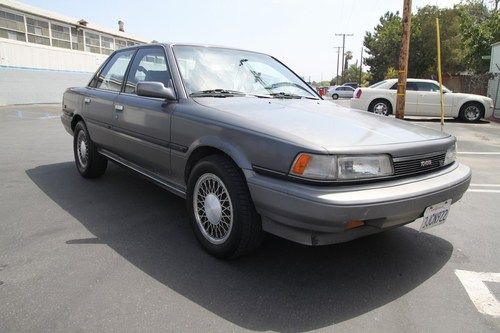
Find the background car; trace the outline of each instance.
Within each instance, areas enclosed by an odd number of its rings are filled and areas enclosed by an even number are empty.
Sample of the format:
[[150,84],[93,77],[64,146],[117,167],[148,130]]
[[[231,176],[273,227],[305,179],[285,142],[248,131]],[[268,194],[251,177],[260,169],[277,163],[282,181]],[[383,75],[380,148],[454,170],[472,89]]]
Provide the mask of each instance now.
[[338,86],[333,89],[332,89],[327,92],[327,96],[329,96],[333,98],[333,99],[344,98],[352,98],[354,93],[355,89],[349,86]]
[[358,88],[360,85],[356,82],[346,82],[348,83],[344,83],[343,86],[348,86],[353,88],[354,89]]
[[[455,93],[443,86],[443,92],[444,112],[446,117],[460,118],[468,122],[474,122],[478,121],[482,118],[487,118],[491,116],[493,111],[493,100],[487,97],[478,95],[461,93]],[[405,115],[412,116],[428,116],[435,117],[440,116],[440,101],[439,86],[438,82],[432,80],[418,79],[407,79],[406,92]],[[367,88],[357,88],[350,103],[351,108],[367,111],[383,115],[389,115],[393,113],[395,109],[396,101],[397,79],[389,79],[375,84]]]

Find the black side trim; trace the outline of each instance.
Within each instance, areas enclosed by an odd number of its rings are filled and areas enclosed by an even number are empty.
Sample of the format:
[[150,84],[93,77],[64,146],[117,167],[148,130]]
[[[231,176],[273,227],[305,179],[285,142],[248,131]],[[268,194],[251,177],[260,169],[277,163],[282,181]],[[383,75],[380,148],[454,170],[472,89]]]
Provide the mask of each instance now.
[[187,152],[188,148],[188,147],[174,143],[170,142],[172,143],[169,144],[171,149],[174,150],[179,151],[184,153]]

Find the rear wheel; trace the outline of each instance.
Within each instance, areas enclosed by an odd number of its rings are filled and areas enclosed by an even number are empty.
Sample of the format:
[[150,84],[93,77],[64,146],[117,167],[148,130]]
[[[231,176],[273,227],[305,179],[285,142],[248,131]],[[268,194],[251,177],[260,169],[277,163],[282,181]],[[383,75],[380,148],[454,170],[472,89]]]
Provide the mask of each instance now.
[[388,116],[388,115],[392,114],[392,107],[390,103],[386,100],[380,99],[376,100],[375,100],[370,104],[369,109],[369,111],[374,113],[376,114]]
[[81,121],[76,124],[74,131],[74,140],[73,144],[75,161],[78,170],[81,175],[86,178],[96,178],[101,176],[105,173],[107,166],[107,159],[96,151],[97,150],[89,135],[84,122]]
[[483,116],[483,109],[482,105],[476,102],[468,102],[470,103],[466,103],[461,107],[460,112],[460,118],[465,121],[470,122],[476,122],[480,120]]
[[195,165],[189,177],[187,196],[187,206],[193,230],[198,240],[207,252],[219,258],[235,258],[250,252],[260,245],[263,235],[260,218],[255,209],[243,176],[232,161],[221,155],[212,155],[203,159]]

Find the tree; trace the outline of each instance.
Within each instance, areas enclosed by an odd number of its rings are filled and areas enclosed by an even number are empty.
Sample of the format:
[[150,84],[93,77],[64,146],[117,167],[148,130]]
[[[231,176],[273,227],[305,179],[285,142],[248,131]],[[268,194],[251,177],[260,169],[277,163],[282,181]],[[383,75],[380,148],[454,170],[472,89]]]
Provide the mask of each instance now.
[[374,28],[374,32],[366,32],[364,39],[364,46],[366,47],[367,55],[364,60],[364,64],[370,67],[370,72],[374,81],[378,81],[383,80],[388,68],[391,67],[397,68],[400,48],[401,34],[401,18],[398,12],[395,13],[387,12],[380,18],[379,24]]
[[460,25],[460,30],[462,38],[465,66],[470,70],[476,73],[484,73],[488,71],[489,67],[488,61],[485,61],[482,57],[491,53],[491,44],[500,41],[500,13],[498,10],[498,1],[494,1],[495,8],[490,10],[486,6],[482,1],[476,0],[469,0],[456,6],[461,20]]
[[352,64],[344,71],[344,81],[347,82],[357,82],[361,85],[367,85],[371,78],[368,73],[362,71],[361,80],[361,82],[359,82],[359,66]]

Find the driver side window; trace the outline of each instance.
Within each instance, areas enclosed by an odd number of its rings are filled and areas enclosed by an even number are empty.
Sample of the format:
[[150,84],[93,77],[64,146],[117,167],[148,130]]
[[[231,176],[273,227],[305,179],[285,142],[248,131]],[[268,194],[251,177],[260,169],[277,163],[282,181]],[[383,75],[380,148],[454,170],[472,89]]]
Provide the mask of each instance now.
[[166,88],[172,86],[169,72],[167,66],[164,51],[160,48],[145,48],[138,51],[131,66],[127,79],[125,90],[126,93],[136,93],[136,87],[139,82],[146,81],[162,82]]

